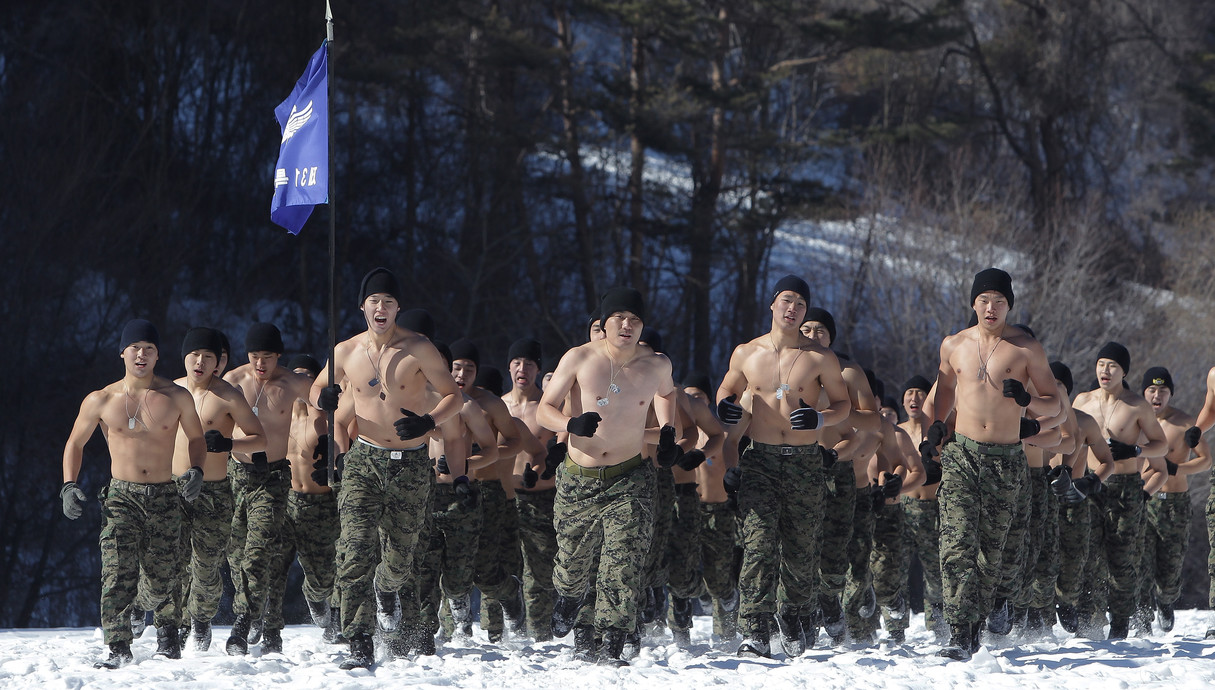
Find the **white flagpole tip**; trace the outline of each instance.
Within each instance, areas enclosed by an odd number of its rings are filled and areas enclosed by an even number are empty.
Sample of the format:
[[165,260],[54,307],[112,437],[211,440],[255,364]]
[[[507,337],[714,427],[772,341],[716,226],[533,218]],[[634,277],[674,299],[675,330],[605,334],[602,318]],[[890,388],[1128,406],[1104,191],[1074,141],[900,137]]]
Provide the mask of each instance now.
[[326,0],[326,13],[325,17],[327,22],[331,22],[333,17],[332,18],[332,13],[330,5],[329,0]]

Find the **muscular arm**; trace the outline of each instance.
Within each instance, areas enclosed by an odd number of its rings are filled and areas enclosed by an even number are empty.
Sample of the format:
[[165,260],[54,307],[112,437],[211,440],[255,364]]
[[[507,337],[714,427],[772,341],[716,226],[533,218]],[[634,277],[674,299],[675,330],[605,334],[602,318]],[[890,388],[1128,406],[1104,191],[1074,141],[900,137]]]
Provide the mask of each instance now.
[[[436,425],[440,424],[459,414],[463,406],[463,395],[452,377],[446,361],[429,340],[421,339],[411,345],[411,352],[418,359],[422,373],[432,388],[443,397],[429,413]],[[494,444],[496,454],[496,438]]]
[[929,394],[922,409],[930,421],[946,421],[953,410],[955,399],[956,376],[953,368],[949,363],[956,341],[953,335],[943,340],[940,350],[940,359],[936,381]]
[[820,383],[824,392],[827,396],[829,404],[827,408],[819,411],[823,415],[823,426],[833,426],[847,421],[852,408],[850,392],[844,380],[838,359],[834,354],[828,351],[824,355],[819,377]]
[[1206,440],[1201,440],[1192,450],[1191,458],[1185,462],[1179,463],[1178,470],[1178,475],[1202,473],[1211,468],[1212,464],[1212,457],[1209,444]]
[[881,423],[878,404],[870,388],[863,371],[857,367],[849,366],[841,372],[849,391],[851,402],[851,410],[847,420],[848,424],[859,431],[869,433],[881,432]]
[[678,427],[679,422],[677,410],[678,404],[677,396],[672,377],[672,367],[668,358],[664,355],[659,354],[654,356],[660,359],[659,370],[656,375],[660,377],[660,384],[653,402],[655,415],[660,426],[670,425]]
[[1206,392],[1204,404],[1194,424],[1205,434],[1215,423],[1215,366],[1209,370],[1206,379]]
[[493,428],[497,430],[501,442],[497,446],[498,459],[513,458],[518,455],[523,448],[524,441],[509,410],[504,402],[491,394],[483,396],[478,402],[491,420]]
[[[907,432],[891,424],[887,433],[893,435],[893,445],[896,450],[898,464],[896,472],[900,466],[903,470],[903,481],[901,493],[906,493],[922,486],[927,477],[917,449]],[[883,446],[888,445],[883,441]]]
[[564,403],[575,382],[575,373],[582,356],[578,349],[573,349],[562,357],[548,385],[545,389],[536,411],[536,421],[543,427],[555,432],[565,432],[572,417],[563,412]]
[[745,357],[740,344],[732,353],[728,370],[723,379],[716,393],[715,404],[731,396],[739,396],[746,390],[747,380],[742,370],[742,363]]
[[[1027,409],[1034,417],[1053,419],[1060,413],[1061,407],[1058,391],[1058,385],[1050,368],[1044,350],[1036,340],[1030,342],[1027,347],[1028,353],[1028,360],[1027,369],[1029,381],[1032,385],[1031,389],[1031,399]],[[1043,428],[1047,428],[1047,424],[1043,424]]]
[[1168,441],[1150,405],[1144,404],[1139,406],[1138,421],[1142,437],[1147,439],[1147,443],[1140,444],[1141,450],[1140,457],[1146,459],[1151,466],[1161,472],[1165,471],[1165,464],[1163,459],[1168,450]]
[[701,449],[707,457],[719,457],[725,444],[726,434],[724,428],[706,405],[688,401],[694,427],[704,432],[707,438]]
[[191,467],[201,468],[206,458],[206,447],[202,426],[194,405],[193,397],[184,389],[174,384],[170,394],[179,412],[179,424],[188,441],[188,454]]
[[228,414],[232,417],[236,427],[244,434],[240,438],[233,437],[233,451],[248,454],[265,450],[267,442],[262,424],[249,405],[242,394],[234,388],[232,394],[226,398]]
[[473,441],[478,445],[480,453],[467,455],[467,472],[478,470],[493,465],[498,459],[497,437],[487,420],[486,415],[481,407],[474,401],[470,400],[466,403],[463,418]]
[[77,480],[82,463],[84,446],[88,441],[101,420],[101,411],[104,400],[104,394],[100,391],[95,391],[86,397],[82,403],[66,444],[62,461],[64,482],[73,482]]

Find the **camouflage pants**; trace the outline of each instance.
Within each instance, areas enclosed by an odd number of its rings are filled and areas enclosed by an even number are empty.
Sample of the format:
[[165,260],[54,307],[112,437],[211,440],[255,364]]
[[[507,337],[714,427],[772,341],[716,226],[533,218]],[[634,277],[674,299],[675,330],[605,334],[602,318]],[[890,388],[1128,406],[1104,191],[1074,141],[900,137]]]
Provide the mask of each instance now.
[[335,558],[336,544],[340,531],[336,496],[331,492],[308,494],[292,491],[288,495],[287,507],[277,554],[272,573],[273,578],[265,616],[265,628],[280,630],[284,627],[282,608],[290,566],[297,556],[304,576],[302,588],[305,599],[312,602],[329,601],[334,591],[336,563]]
[[946,620],[952,625],[972,624],[985,618],[992,608],[995,594],[1002,577],[1003,556],[1008,530],[1014,518],[1020,488],[1026,483],[1027,471],[1026,459],[1020,444],[979,444],[956,433],[954,439],[945,444],[940,451],[943,475],[938,495],[941,530],[940,542],[943,602]]
[[434,488],[432,521],[425,553],[426,567],[421,571],[418,583],[418,594],[424,612],[428,617],[431,611],[437,612],[444,629],[450,636],[455,628],[446,600],[471,594],[474,582],[474,568],[482,522],[481,505],[471,509],[463,506],[455,494],[453,484],[437,483]]
[[1082,592],[1088,587],[1084,577],[1089,557],[1091,534],[1091,501],[1086,500],[1076,504],[1064,505],[1057,502],[1058,528],[1058,574],[1055,585],[1055,597],[1060,604],[1075,606],[1079,604]]
[[857,494],[852,462],[835,463],[826,473],[827,479],[824,495],[823,520],[820,545],[819,578],[819,592],[822,596],[831,597],[841,596],[845,588],[849,566],[848,545],[852,536],[854,512]]
[[905,532],[909,543],[921,566],[924,580],[925,622],[927,628],[932,629],[934,622],[931,612],[931,604],[938,604],[942,602],[939,543],[939,507],[937,499],[918,499],[903,495],[901,501],[904,513]]
[[371,446],[359,440],[346,455],[342,486],[337,500],[341,530],[336,579],[340,592],[343,633],[346,638],[374,632],[376,607],[373,585],[384,591],[400,590],[414,569],[414,553],[430,502],[433,467],[425,446],[403,451],[391,451]]
[[642,583],[643,589],[665,586],[668,582],[669,576],[668,546],[672,536],[672,529],[675,519],[675,487],[673,474],[671,469],[655,468],[656,481],[653,505],[653,523],[651,545],[646,556],[645,570]]
[[[605,479],[576,473],[576,467],[568,457],[558,473],[554,514],[558,551],[553,572],[553,583],[556,591],[563,596],[580,597],[590,589],[595,591],[594,627],[601,632],[609,630],[633,632],[638,624],[638,599],[642,586],[647,551],[652,543],[653,512],[656,478],[652,464],[639,457],[622,464],[637,462],[631,469]],[[611,473],[616,468],[604,468]]]
[[[1029,608],[1054,610],[1056,594],[1056,586],[1060,569],[1060,516],[1061,508],[1059,501],[1050,488],[1048,479],[1044,473],[1039,485],[1035,485],[1034,490],[1042,496],[1035,502],[1040,509],[1041,515],[1037,530],[1038,552],[1027,586],[1029,597],[1027,605]],[[1054,619],[1048,616],[1048,621]]]
[[518,577],[522,570],[522,556],[519,538],[519,519],[514,503],[508,499],[501,482],[497,480],[482,480],[477,482],[480,490],[482,520],[476,550],[474,565],[474,584],[481,593],[481,628],[490,632],[501,632],[505,629],[501,602],[516,597],[519,585]]
[[263,617],[273,579],[272,572],[279,548],[278,543],[286,510],[287,495],[291,485],[289,465],[285,459],[269,463],[269,468],[258,472],[253,465],[229,459],[228,476],[232,485],[234,500],[231,537],[228,546],[228,559],[235,590],[232,610],[238,615],[248,615],[253,621]]
[[883,505],[875,515],[870,565],[877,602],[882,608],[883,623],[888,632],[907,630],[910,616],[905,614],[902,618],[890,617],[888,609],[901,600],[906,603],[909,597],[907,589],[910,564],[910,551],[905,535],[903,510],[899,503]]
[[778,609],[778,583],[783,594],[779,599],[781,612],[801,613],[805,607],[817,607],[815,586],[818,575],[819,543],[822,523],[825,480],[820,447],[816,444],[805,446],[775,446],[753,442],[740,459],[742,478],[738,499],[742,520],[743,560],[740,576],[740,628],[744,635],[758,633],[756,626],[771,619]]
[[1025,505],[1024,529],[1018,563],[1019,577],[1013,586],[1009,601],[1010,608],[1028,609],[1032,598],[1032,587],[1043,541],[1044,505],[1048,488],[1045,467],[1029,467],[1028,472],[1028,481],[1023,490]]
[[[231,532],[234,503],[230,480],[226,478],[222,480],[204,482],[201,494],[192,502],[182,501],[183,513],[183,551],[189,555],[189,565],[182,580],[183,624],[187,616],[195,620],[211,621],[217,613],[223,593],[221,566],[225,559]],[[184,541],[189,539],[190,549],[184,549]]]
[[857,500],[854,508],[852,537],[848,545],[849,571],[844,593],[844,604],[845,618],[849,633],[854,640],[863,640],[869,637],[877,627],[877,617],[863,618],[858,614],[869,588],[873,585],[873,576],[870,566],[870,558],[873,548],[875,517],[869,500]]
[[101,556],[101,586],[100,613],[105,643],[129,642],[133,639],[128,611],[135,603],[140,585],[140,570],[145,574],[145,606],[153,611],[154,624],[158,627],[177,627],[182,619],[175,590],[179,582],[178,571],[182,514],[176,483],[146,484],[112,480],[102,492],[102,525],[99,540]]
[[702,590],[701,545],[701,518],[699,497],[696,483],[683,483],[674,486],[675,506],[671,537],[668,541],[668,583],[671,597],[694,598],[699,596]]
[[1172,605],[1180,598],[1182,569],[1186,548],[1188,543],[1191,506],[1188,492],[1164,493],[1153,494],[1153,499],[1147,503],[1145,532],[1144,571],[1145,593],[1148,597],[1145,603],[1150,605],[1152,596],[1159,603]]
[[[433,527],[434,503],[437,484],[437,476],[432,470],[427,477],[428,488],[422,526],[419,530],[413,557],[413,567],[407,574],[398,591],[402,613],[401,622],[396,631],[384,633],[385,638],[407,639],[413,632],[425,630],[427,634],[433,635],[439,631],[438,616],[438,608],[429,600],[423,601],[419,593],[420,583],[438,579],[438,564],[430,564],[427,549]],[[379,532],[381,546],[387,543],[387,536],[382,528]],[[378,554],[374,554],[378,564]],[[339,544],[339,557],[342,550]]]
[[735,548],[738,519],[736,513],[725,503],[700,503],[699,507],[700,515],[700,558],[705,589],[713,598],[714,633],[720,637],[732,637],[737,627],[737,611],[727,613],[722,606],[722,600],[731,598],[736,590],[738,567]]
[[554,523],[554,505],[556,489],[534,492],[516,491],[516,506],[523,559],[523,577],[526,615],[529,634],[537,641],[551,640],[551,621],[555,592],[553,584],[553,567],[557,552],[557,541]]
[[[1209,544],[1215,545],[1215,468],[1210,472],[1210,484],[1212,488],[1208,497],[1205,510]],[[1210,580],[1209,591],[1209,608],[1215,609],[1215,546],[1209,550],[1208,561],[1208,572]]]
[[1103,637],[1102,627],[1108,622],[1106,612],[1108,604],[1109,584],[1109,573],[1105,537],[1106,527],[1104,501],[1104,495],[1091,496],[1080,505],[1088,505],[1089,519],[1088,553],[1082,576],[1082,588],[1078,606],[1080,614],[1081,634],[1094,638]]
[[1001,576],[995,594],[995,601],[1006,600],[1010,606],[1022,596],[1021,587],[1030,564],[1028,539],[1032,517],[1032,492],[1029,478],[1031,469],[1026,466],[1026,481],[1015,486],[1015,501],[1006,537],[1002,558]]
[[1116,618],[1129,618],[1135,611],[1139,567],[1142,559],[1144,515],[1143,481],[1138,473],[1113,475],[1106,481],[1103,496],[1104,545],[1109,577],[1109,613]]

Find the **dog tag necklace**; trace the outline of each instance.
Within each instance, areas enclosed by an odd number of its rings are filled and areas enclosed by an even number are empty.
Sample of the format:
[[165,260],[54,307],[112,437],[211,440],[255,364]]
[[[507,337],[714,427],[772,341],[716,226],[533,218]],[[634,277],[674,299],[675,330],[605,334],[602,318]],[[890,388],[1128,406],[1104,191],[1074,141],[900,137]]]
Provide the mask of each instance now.
[[258,390],[258,393],[252,406],[252,411],[255,416],[259,416],[259,409],[258,405],[264,391],[265,383],[262,383]]
[[[617,375],[622,372],[624,367],[627,366],[628,361],[621,365],[617,371],[614,360],[608,352],[605,345],[604,353],[608,357],[610,364],[609,369],[610,373],[608,389],[608,394],[618,394],[622,391],[614,381]],[[597,397],[596,404],[600,407],[604,407],[610,404],[610,400],[606,395],[602,397]]]
[[977,374],[977,380],[982,381],[986,379],[988,375],[987,366],[998,345],[1002,342],[1002,329],[1000,337],[989,353],[985,361],[982,355],[981,348],[981,338],[976,340],[977,353],[979,360],[979,366]]
[[[785,396],[786,392],[790,391],[790,386],[786,381],[782,381],[782,377],[780,371],[780,351],[770,334],[770,341],[773,345],[777,360],[777,381],[775,398],[778,400],[783,400]],[[798,352],[790,366],[785,378],[790,375],[798,359],[804,350],[798,347]]]
[[[370,356],[369,348],[365,346],[364,350],[370,364],[376,374],[368,381],[368,385],[373,388],[379,387],[382,382],[382,376],[380,371],[379,362],[382,358],[383,352],[381,351],[377,358],[377,360],[373,362]],[[382,400],[386,400],[386,395],[382,389],[378,396]]]
[[135,413],[132,415],[129,410],[129,404],[128,399],[131,397],[129,392],[124,390],[124,410],[127,414],[128,418],[128,429],[133,430],[136,428],[137,419],[140,411],[147,396],[149,388],[145,393],[143,400],[138,401]]

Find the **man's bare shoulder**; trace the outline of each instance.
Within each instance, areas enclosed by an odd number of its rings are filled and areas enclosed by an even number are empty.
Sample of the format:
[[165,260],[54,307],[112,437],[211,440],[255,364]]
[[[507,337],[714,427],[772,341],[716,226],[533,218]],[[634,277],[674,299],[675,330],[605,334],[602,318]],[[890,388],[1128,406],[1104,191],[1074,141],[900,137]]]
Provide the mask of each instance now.
[[652,352],[644,356],[644,360],[647,365],[659,372],[672,370],[672,365],[670,360],[665,354],[659,353],[654,353]]
[[174,381],[165,377],[154,376],[149,389],[167,395],[177,395],[178,393],[189,394],[184,386],[178,384]]
[[957,348],[961,344],[975,339],[975,333],[978,327],[971,327],[946,336],[942,341],[941,348],[942,354],[947,353]]
[[234,386],[238,387],[246,380],[253,376],[253,364],[247,363],[232,369],[223,376],[223,380]]
[[761,350],[773,350],[770,339],[767,335],[761,335],[749,341],[740,344],[735,347],[732,356],[746,358]]
[[1193,426],[1196,418],[1188,413],[1177,408],[1171,408],[1168,414],[1160,419],[1160,423],[1187,429]]
[[509,413],[505,400],[496,396],[492,392],[478,387],[474,387],[469,394],[479,404],[488,411],[500,411]]
[[595,342],[590,342],[569,348],[561,357],[561,361],[573,364],[581,363],[593,355],[597,350]]
[[233,403],[238,400],[244,401],[243,392],[231,383],[225,380],[217,378],[213,378],[208,387],[210,393],[221,400],[228,403]]

